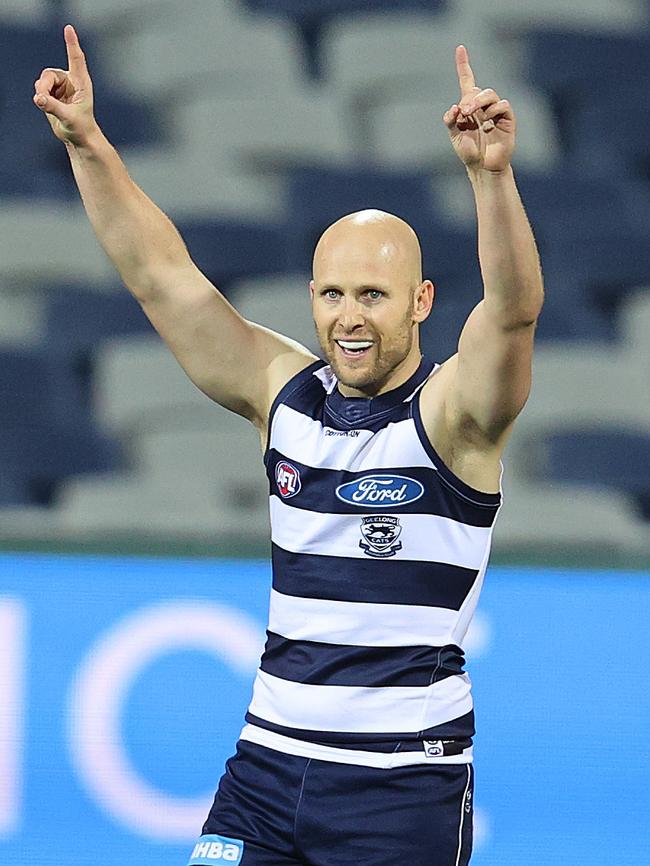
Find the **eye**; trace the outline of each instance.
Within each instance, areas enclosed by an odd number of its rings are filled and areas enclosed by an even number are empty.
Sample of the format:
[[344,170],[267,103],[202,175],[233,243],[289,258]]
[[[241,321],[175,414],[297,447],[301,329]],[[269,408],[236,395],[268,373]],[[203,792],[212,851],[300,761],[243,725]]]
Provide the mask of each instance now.
[[374,301],[378,300],[383,297],[383,292],[379,290],[375,289],[370,289],[366,293],[366,295],[370,300]]
[[340,292],[336,289],[331,288],[323,291],[321,294],[323,297],[329,300],[337,300],[340,294]]

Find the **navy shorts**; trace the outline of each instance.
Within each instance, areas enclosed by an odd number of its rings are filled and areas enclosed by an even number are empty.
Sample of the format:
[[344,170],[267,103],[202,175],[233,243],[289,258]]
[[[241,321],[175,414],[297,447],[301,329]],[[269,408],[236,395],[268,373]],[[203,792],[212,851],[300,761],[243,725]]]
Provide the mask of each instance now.
[[246,741],[239,741],[236,755],[229,760],[200,838],[189,862],[195,866],[231,863],[246,866],[438,866],[468,866],[472,845],[473,766],[469,764],[421,764],[383,769],[310,759],[286,754]]

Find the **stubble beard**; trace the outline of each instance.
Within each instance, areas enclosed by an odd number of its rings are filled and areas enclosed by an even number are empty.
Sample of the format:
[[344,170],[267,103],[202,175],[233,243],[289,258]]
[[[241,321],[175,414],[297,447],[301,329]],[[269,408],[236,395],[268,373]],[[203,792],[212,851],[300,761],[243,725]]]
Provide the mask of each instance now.
[[363,364],[357,371],[350,366],[341,365],[336,357],[337,347],[331,332],[324,334],[318,333],[319,342],[324,355],[340,383],[347,387],[365,391],[370,395],[377,393],[382,387],[395,369],[406,359],[413,345],[413,331],[410,310],[391,342],[386,349],[382,349],[382,342],[377,336],[373,336],[374,344],[371,350],[374,354],[372,362]]

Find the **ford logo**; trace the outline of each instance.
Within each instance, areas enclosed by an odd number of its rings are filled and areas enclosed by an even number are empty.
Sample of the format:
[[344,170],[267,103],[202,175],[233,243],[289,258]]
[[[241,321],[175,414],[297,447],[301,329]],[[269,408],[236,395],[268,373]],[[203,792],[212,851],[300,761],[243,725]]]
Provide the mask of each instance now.
[[424,494],[424,486],[418,481],[404,476],[383,474],[365,476],[354,481],[338,486],[335,491],[337,498],[350,504],[362,507],[385,508],[390,509],[411,503],[419,499]]

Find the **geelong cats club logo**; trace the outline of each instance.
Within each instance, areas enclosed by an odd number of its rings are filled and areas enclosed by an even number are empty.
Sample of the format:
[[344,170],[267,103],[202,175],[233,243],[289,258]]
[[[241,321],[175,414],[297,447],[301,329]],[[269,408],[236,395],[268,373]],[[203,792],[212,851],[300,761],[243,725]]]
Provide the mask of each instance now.
[[359,544],[366,554],[373,557],[382,558],[394,556],[396,552],[402,548],[401,542],[397,541],[402,529],[398,518],[390,515],[375,515],[362,518],[361,523],[361,533],[363,537]]
[[289,498],[297,494],[301,488],[300,474],[297,468],[285,461],[281,461],[276,465],[275,476],[277,486],[280,493],[283,498]]

